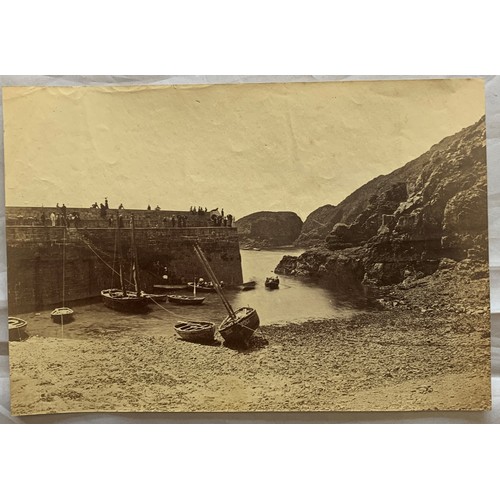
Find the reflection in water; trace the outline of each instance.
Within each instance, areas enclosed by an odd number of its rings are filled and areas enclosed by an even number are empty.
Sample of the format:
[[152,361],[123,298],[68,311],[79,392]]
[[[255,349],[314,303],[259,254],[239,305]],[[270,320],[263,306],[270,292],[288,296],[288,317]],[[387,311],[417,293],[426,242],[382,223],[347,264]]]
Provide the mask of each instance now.
[[[347,317],[355,313],[356,308],[363,306],[363,301],[358,301],[363,292],[359,291],[350,296],[342,295],[338,289],[324,287],[311,280],[284,276],[280,276],[280,287],[276,290],[270,290],[264,286],[265,277],[274,275],[273,271],[284,254],[299,255],[302,251],[295,249],[258,251],[241,250],[244,281],[256,280],[256,289],[247,291],[231,290],[226,291],[227,296],[234,309],[248,305],[258,310],[262,325],[341,317]],[[186,319],[211,321],[219,325],[227,314],[216,293],[205,294],[206,300],[202,306],[185,306],[166,303],[151,305],[148,314],[128,315],[107,308],[99,301],[75,305],[75,322],[64,326],[64,337],[69,338],[80,338],[102,336],[115,336],[128,332],[136,334],[142,333],[164,335],[173,335],[173,326],[177,321]],[[33,314],[26,317],[30,335],[62,336],[61,327],[50,322],[50,312],[43,312],[37,315]]]

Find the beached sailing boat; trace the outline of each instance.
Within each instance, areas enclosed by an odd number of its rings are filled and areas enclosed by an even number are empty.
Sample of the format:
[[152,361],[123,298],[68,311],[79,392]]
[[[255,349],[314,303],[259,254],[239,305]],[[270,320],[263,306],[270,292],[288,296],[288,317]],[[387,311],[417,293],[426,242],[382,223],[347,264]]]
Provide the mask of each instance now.
[[64,225],[63,230],[62,263],[62,307],[54,309],[51,313],[51,319],[56,323],[63,325],[72,321],[74,312],[71,308],[65,306],[65,278],[66,256],[66,235],[67,227]]
[[133,262],[132,266],[135,291],[126,290],[123,274],[123,260],[121,244],[121,230],[120,225],[121,217],[117,217],[117,233],[119,265],[120,288],[113,288],[100,291],[105,306],[123,312],[132,312],[130,313],[142,312],[147,306],[149,299],[143,293],[140,288],[138,258],[135,239],[135,228],[134,215],[131,213],[131,245],[133,258]]
[[247,344],[257,328],[260,326],[260,320],[256,310],[250,307],[244,307],[240,308],[235,311],[224,294],[221,285],[204,254],[199,244],[195,241],[194,246],[194,250],[214,285],[215,289],[228,313],[228,315],[223,321],[219,327],[219,332],[227,343],[234,344]]

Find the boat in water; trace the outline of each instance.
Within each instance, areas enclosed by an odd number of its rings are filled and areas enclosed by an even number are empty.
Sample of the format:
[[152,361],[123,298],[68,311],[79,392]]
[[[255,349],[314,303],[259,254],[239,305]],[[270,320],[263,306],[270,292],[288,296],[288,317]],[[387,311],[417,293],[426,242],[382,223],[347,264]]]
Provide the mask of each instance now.
[[[194,289],[196,286],[196,290],[200,292],[211,293],[216,293],[217,291],[215,286],[213,282],[208,282],[204,281],[200,283],[190,282],[188,282],[188,287]],[[221,282],[220,286],[222,287],[225,285]]]
[[130,291],[114,288],[112,289],[102,290],[101,295],[104,305],[112,309],[124,312],[135,312],[142,311],[146,308],[150,301],[150,299],[143,295],[139,295],[134,291]]
[[215,340],[215,324],[211,322],[201,321],[180,321],[173,326],[178,336],[183,340],[191,342],[204,343],[213,343]]
[[168,295],[167,293],[157,294],[159,293],[143,293],[143,296],[147,298],[150,303],[165,302],[166,302]]
[[247,344],[250,339],[253,335],[255,331],[260,325],[260,319],[255,309],[250,307],[242,307],[234,312],[234,318],[230,313],[223,321],[219,327],[219,332],[226,342],[233,344]]
[[171,292],[183,290],[190,288],[189,286],[185,284],[186,285],[159,284],[155,284],[154,287],[165,291],[166,292]]
[[257,281],[251,281],[243,283],[238,287],[240,291],[246,291],[255,289],[257,283],[255,282]]
[[74,316],[74,312],[71,308],[65,307],[55,308],[51,313],[51,318],[53,322],[60,324],[65,324],[70,322],[74,320],[73,314]]
[[197,297],[196,293],[198,288],[196,278],[193,284],[193,296],[179,295],[168,295],[168,301],[180,305],[200,305],[204,303],[205,297]]
[[280,282],[278,277],[275,278],[269,277],[265,279],[265,287],[269,288],[270,289],[278,289],[279,287]]
[[134,292],[126,289],[123,273],[123,263],[121,241],[121,230],[122,216],[117,217],[117,242],[120,284],[120,288],[112,288],[101,291],[101,295],[104,305],[109,308],[122,312],[139,313],[146,310],[150,300],[140,289],[139,268],[137,251],[135,241],[135,230],[134,215],[131,213],[131,248],[133,261],[132,266],[132,272],[135,288]]
[[8,316],[9,341],[19,341],[24,340],[28,338],[28,334],[26,332],[27,322],[21,318],[13,317]]
[[187,296],[183,295],[168,295],[168,301],[175,304],[184,305],[200,305],[204,302],[206,297]]

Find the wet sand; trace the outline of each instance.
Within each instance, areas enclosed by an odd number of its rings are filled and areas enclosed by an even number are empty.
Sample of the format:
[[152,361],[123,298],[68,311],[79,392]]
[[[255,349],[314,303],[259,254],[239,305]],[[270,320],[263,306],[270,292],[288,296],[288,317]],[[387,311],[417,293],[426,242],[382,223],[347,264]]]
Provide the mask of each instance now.
[[32,337],[26,342],[10,342],[12,413],[16,415],[47,413],[113,411],[311,411],[343,410],[481,410],[490,408],[490,362],[489,309],[484,307],[488,292],[488,281],[479,273],[464,269],[458,272],[440,271],[434,276],[415,281],[408,290],[398,287],[388,288],[380,309],[359,314],[353,317],[262,327],[249,351],[236,351],[219,345],[209,346],[193,344],[176,339],[174,332],[164,335],[138,334],[132,330],[123,332],[102,330],[93,339]]

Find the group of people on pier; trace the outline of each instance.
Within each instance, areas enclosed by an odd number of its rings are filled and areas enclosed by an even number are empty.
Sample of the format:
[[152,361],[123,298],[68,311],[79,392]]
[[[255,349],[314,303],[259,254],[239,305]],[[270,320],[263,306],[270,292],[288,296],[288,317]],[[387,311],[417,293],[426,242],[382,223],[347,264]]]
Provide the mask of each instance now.
[[[146,216],[147,220],[145,222],[148,227],[162,227],[185,228],[189,226],[196,227],[204,226],[227,227],[232,227],[235,221],[234,215],[229,214],[225,215],[223,207],[219,212],[218,208],[210,210],[201,206],[191,206],[189,213],[198,217],[192,219],[185,213],[181,213],[164,215],[163,218],[159,213],[156,221],[151,221],[149,215]],[[38,222],[36,217],[28,217],[21,215],[17,215],[17,223],[20,224],[27,222],[31,225],[41,224],[43,226],[62,226],[79,228],[82,224],[82,220],[79,212],[75,211],[69,212],[65,204],[56,203],[56,208],[47,215],[47,211],[42,210]],[[94,202],[90,208],[99,212],[99,218],[107,221],[107,227],[114,227],[117,223],[117,217],[120,218],[119,211],[124,209],[122,202],[118,208],[118,213],[114,214],[115,210],[111,211],[107,197],[105,197],[103,203]],[[158,204],[154,210],[160,213],[161,209]],[[147,205],[147,211],[152,210],[151,205]],[[95,219],[91,215],[88,219]]]
[[172,227],[187,227],[187,223],[188,217],[185,215],[174,215],[176,214],[172,215],[171,220]]
[[[62,226],[71,227],[72,224],[74,228],[75,227],[79,227],[81,220],[79,212],[74,212],[68,213],[66,205],[64,203],[60,206],[57,202],[56,207],[57,213],[53,211],[49,214],[48,220],[50,221],[50,226],[55,227]],[[47,216],[43,210],[40,216],[40,221],[42,226],[46,226],[48,221],[47,220]]]
[[206,207],[204,208],[200,207],[202,206],[195,207],[197,206],[191,206],[190,209],[190,213],[193,215],[203,215],[207,213],[208,211]]
[[211,217],[211,221],[214,226],[218,226],[231,227],[234,221],[233,215],[229,214],[227,216],[212,214]]

